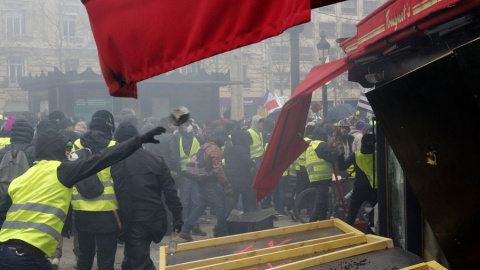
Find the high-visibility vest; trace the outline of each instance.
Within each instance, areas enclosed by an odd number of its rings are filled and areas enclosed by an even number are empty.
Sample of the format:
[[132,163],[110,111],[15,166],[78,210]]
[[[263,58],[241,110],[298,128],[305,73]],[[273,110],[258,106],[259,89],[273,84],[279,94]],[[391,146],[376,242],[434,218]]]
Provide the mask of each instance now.
[[252,129],[248,129],[247,131],[249,132],[252,138],[253,142],[250,146],[250,157],[251,159],[260,157],[264,154],[263,137],[261,133],[259,134],[255,131]]
[[9,209],[4,223],[0,232],[0,242],[5,242],[12,239],[20,240],[30,244],[45,252],[46,257],[51,257],[56,249],[68,211],[72,190],[66,187],[60,183],[57,177],[57,168],[61,163],[60,161],[42,160],[21,176],[13,180],[9,186],[8,193],[12,200],[12,204]]
[[332,164],[318,157],[315,150],[322,141],[318,140],[314,140],[311,144],[306,151],[306,169],[309,176],[310,183],[311,182],[326,180],[330,180],[331,182],[333,171]]
[[194,136],[193,139],[191,149],[188,157],[187,155],[186,155],[183,148],[182,142],[182,138],[181,136],[179,141],[180,157],[180,166],[182,171],[184,171],[186,170],[186,166],[187,164],[193,156],[197,153],[201,146],[197,139]]
[[10,141],[10,137],[0,137],[0,149],[4,148],[5,146],[10,144],[11,143]]
[[[87,211],[111,211],[119,208],[117,200],[115,194],[113,186],[113,180],[110,171],[110,167],[109,167],[97,173],[97,175],[104,187],[104,191],[103,194],[96,198],[91,199],[87,199],[82,196],[74,186],[73,190],[71,203],[74,210]],[[83,148],[80,142],[79,138],[74,144],[74,148],[78,146],[79,148]],[[116,142],[112,140],[109,144],[108,147],[114,146]]]
[[[366,174],[371,186],[373,187],[373,154],[363,154],[359,151],[355,152],[355,160],[358,167]],[[375,172],[375,185],[374,189],[378,187],[378,171],[376,167]],[[377,164],[377,156],[375,151],[375,164]]]
[[[294,163],[295,164],[295,168],[297,171],[300,170],[300,169],[301,166],[305,167],[306,165],[306,149],[297,159]],[[305,137],[304,140],[310,145],[312,140],[308,137]]]

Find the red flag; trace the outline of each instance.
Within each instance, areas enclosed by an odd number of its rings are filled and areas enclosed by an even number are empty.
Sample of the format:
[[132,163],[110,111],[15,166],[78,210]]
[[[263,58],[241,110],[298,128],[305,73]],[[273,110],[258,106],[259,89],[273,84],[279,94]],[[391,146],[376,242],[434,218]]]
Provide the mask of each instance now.
[[263,40],[281,33],[287,28],[310,21],[310,0],[248,0],[236,1],[214,0],[178,0],[174,1],[148,0],[82,0],[88,12],[93,33],[96,42],[103,75],[112,96],[137,97],[136,82],[140,81],[211,56]]
[[308,145],[304,141],[303,136],[306,120],[311,102],[312,92],[339,75],[351,68],[355,64],[352,62],[348,62],[345,58],[314,67],[306,77],[295,90],[293,95],[282,108],[276,122],[267,148],[256,176],[253,186],[257,191],[257,201],[267,195],[275,186],[283,173],[302,152],[304,152]]

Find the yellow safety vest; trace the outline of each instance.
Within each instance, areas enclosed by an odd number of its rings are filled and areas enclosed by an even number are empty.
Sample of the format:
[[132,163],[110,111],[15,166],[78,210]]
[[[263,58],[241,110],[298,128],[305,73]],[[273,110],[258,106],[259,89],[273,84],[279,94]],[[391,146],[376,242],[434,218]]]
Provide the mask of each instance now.
[[[104,187],[104,191],[103,194],[96,198],[91,199],[87,199],[82,196],[74,186],[73,191],[71,203],[74,210],[87,211],[111,211],[119,208],[117,200],[115,194],[113,186],[113,180],[110,171],[110,167],[109,167],[97,173],[97,175]],[[80,142],[79,138],[74,144],[74,149],[76,145],[80,148],[84,148],[83,147]],[[108,147],[114,146],[116,142],[112,140],[109,144]]]
[[322,141],[318,140],[314,140],[316,141],[312,141],[311,145],[307,148],[306,153],[306,167],[310,182],[320,181],[325,180],[330,180],[331,182],[333,171],[332,164],[318,157],[315,150]]
[[252,138],[253,142],[250,146],[250,157],[251,159],[261,157],[264,153],[263,141],[263,137],[261,133],[259,134],[255,131],[252,129],[248,129],[247,131],[249,132]]
[[[355,160],[358,167],[366,174],[371,186],[373,187],[373,154],[363,154],[359,151],[355,152]],[[378,187],[378,171],[376,167],[375,178],[375,185],[374,189]],[[375,151],[375,164],[377,164],[377,155]]]
[[184,171],[186,170],[186,166],[187,164],[193,156],[194,155],[197,153],[201,146],[197,139],[194,136],[189,156],[186,155],[183,148],[182,141],[182,137],[180,137],[179,145],[180,151],[180,166],[182,171]]
[[10,144],[10,137],[0,137],[0,149],[4,148],[5,146]]
[[45,252],[47,258],[52,256],[57,246],[68,211],[72,190],[66,187],[60,183],[57,177],[57,168],[61,163],[60,161],[42,160],[21,176],[13,180],[9,186],[8,193],[12,200],[12,204],[7,213],[6,219],[0,232],[0,242],[5,242],[11,239],[17,239],[30,244]]
[[[299,171],[301,166],[305,167],[306,165],[306,149],[297,159],[294,164],[295,164],[295,168],[298,172]],[[304,140],[310,145],[312,140],[308,137],[305,137]]]

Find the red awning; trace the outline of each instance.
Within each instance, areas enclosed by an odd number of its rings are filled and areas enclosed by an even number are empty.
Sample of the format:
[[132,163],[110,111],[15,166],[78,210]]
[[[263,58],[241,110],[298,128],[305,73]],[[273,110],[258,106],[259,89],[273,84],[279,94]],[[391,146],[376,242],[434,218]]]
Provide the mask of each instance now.
[[[97,47],[103,75],[112,96],[129,97],[137,97],[136,83],[143,80],[211,56],[263,40],[281,33],[290,27],[310,21],[310,0],[251,0],[235,1],[213,0],[184,0],[170,1],[148,0],[82,0],[87,10]],[[325,0],[325,5],[339,1]]]
[[353,67],[354,63],[349,62],[345,59],[338,60],[314,67],[302,82],[295,90],[294,94],[282,108],[270,139],[268,147],[263,158],[253,186],[257,191],[257,201],[269,194],[281,177],[283,173],[301,153],[305,151],[308,146],[303,138],[307,116],[309,111],[312,92],[331,80]]

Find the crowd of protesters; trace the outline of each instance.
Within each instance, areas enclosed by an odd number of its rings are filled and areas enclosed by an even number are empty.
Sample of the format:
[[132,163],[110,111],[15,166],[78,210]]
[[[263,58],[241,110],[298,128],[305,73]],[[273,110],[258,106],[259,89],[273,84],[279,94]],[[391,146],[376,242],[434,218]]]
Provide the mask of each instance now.
[[[180,237],[187,241],[194,241],[192,235],[207,236],[201,227],[207,209],[218,218],[214,236],[219,237],[228,235],[227,218],[234,211],[239,215],[274,207],[277,216],[289,215],[295,220],[292,210],[295,197],[310,186],[317,190],[316,206],[310,217],[310,222],[327,219],[326,212],[333,167],[340,169],[340,174],[355,177],[354,196],[349,210],[356,213],[364,199],[374,203],[375,198],[370,197],[372,186],[368,185],[372,171],[365,170],[362,155],[373,153],[374,138],[363,136],[371,131],[371,124],[352,116],[338,121],[318,121],[308,119],[305,130],[305,140],[310,146],[288,169],[270,194],[257,205],[253,182],[273,131],[276,119],[273,114],[265,118],[259,115],[237,121],[224,118],[199,122],[192,118],[186,123],[176,128],[167,118],[138,117],[133,109],[125,108],[116,116],[105,110],[96,111],[90,119],[69,117],[59,110],[35,116],[28,112],[18,116],[11,115],[1,121],[0,144],[0,161],[9,150],[23,150],[31,168],[43,159],[54,159],[65,163],[66,156],[44,158],[46,149],[56,142],[41,135],[54,131],[59,144],[70,142],[65,153],[87,147],[95,157],[100,155],[102,162],[88,163],[90,175],[95,170],[104,189],[101,199],[86,199],[73,185],[81,174],[78,167],[71,172],[66,169],[58,173],[59,181],[68,188],[73,188],[70,211],[63,211],[65,226],[55,238],[57,247],[45,249],[23,239],[7,238],[10,229],[3,227],[0,236],[0,247],[27,250],[33,256],[40,254],[51,258],[52,267],[57,268],[62,254],[62,237],[74,235],[74,250],[77,260],[77,269],[91,269],[96,254],[98,269],[113,269],[117,240],[125,242],[125,256],[121,269],[155,269],[149,253],[151,242],[159,243],[164,236],[174,230],[180,232]],[[115,145],[133,140],[141,136],[144,148],[130,151],[104,166],[105,149],[113,149]],[[204,152],[206,172],[212,177],[201,183],[187,173],[186,166],[200,149]],[[11,224],[10,215],[13,195],[0,195],[0,224]],[[158,126],[165,128],[153,138],[146,139],[146,134]],[[77,176],[67,181],[59,179],[62,175],[71,176],[76,172]],[[357,215],[349,215],[348,223],[353,224]],[[160,144],[145,144],[158,140]],[[165,210],[165,203],[170,211]]]

